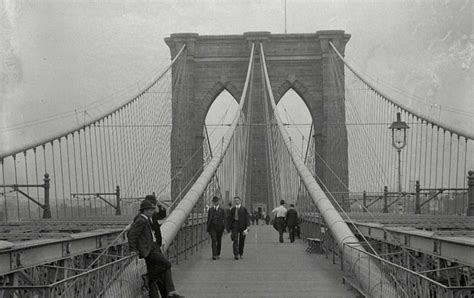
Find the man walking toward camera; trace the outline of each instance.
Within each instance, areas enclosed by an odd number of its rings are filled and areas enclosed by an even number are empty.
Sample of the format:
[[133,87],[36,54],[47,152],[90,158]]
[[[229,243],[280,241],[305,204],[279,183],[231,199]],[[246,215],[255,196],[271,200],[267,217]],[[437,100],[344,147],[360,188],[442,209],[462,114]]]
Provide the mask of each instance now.
[[212,260],[220,259],[221,246],[221,242],[223,233],[226,226],[226,212],[219,204],[220,199],[215,195],[212,200],[213,206],[208,210],[207,225],[207,232],[211,235],[212,249]]
[[231,238],[233,242],[233,249],[234,259],[237,260],[243,256],[245,241],[246,234],[248,233],[248,226],[250,226],[250,219],[249,214],[246,208],[241,205],[241,199],[237,195],[234,199],[234,207],[232,207],[229,213],[227,223],[228,224],[227,229],[228,232],[231,232]]
[[135,218],[127,235],[130,251],[138,254],[139,258],[145,258],[149,282],[149,297],[153,298],[164,297],[185,297],[176,293],[171,272],[171,264],[162,253],[160,248],[161,244],[161,233],[159,229],[159,224],[157,221],[158,230],[154,230],[154,225],[153,218],[157,206],[151,202],[156,202],[155,196],[148,196],[140,203],[140,213]]

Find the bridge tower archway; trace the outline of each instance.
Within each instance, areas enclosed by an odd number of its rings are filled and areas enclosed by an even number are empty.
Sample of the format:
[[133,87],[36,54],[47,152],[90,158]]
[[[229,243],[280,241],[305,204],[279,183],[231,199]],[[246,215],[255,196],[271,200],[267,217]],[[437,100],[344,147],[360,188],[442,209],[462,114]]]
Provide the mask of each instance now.
[[[171,139],[171,176],[174,177],[178,171],[182,172],[181,179],[187,183],[197,178],[203,163],[203,128],[208,110],[215,98],[225,89],[239,102],[244,85],[251,44],[263,43],[273,92],[277,103],[290,88],[302,98],[311,113],[315,142],[315,150],[324,161],[316,163],[316,172],[329,190],[334,193],[345,192],[348,184],[347,149],[347,133],[345,125],[334,125],[334,123],[345,123],[344,86],[335,81],[334,68],[343,69],[340,60],[331,59],[329,40],[333,43],[340,53],[344,53],[345,46],[350,36],[343,31],[335,30],[304,34],[272,34],[268,32],[249,32],[239,35],[203,36],[193,33],[185,33],[173,34],[165,40],[174,58],[183,45],[187,46],[183,57],[186,61],[183,77],[184,84],[175,84],[178,71],[184,71],[173,66],[172,125]],[[266,142],[265,128],[259,124],[264,123],[264,95],[259,48],[256,47],[254,70],[251,94],[251,136],[247,169],[248,174],[247,193],[241,195],[246,205],[271,202],[273,197],[268,180],[269,170],[268,152]],[[172,197],[176,198],[182,183],[174,180],[172,184]]]

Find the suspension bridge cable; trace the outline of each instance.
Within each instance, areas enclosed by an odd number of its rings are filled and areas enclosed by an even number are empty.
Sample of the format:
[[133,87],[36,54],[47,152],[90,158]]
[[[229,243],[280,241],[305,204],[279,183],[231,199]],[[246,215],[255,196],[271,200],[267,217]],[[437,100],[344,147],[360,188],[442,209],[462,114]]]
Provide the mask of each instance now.
[[437,126],[453,132],[467,139],[474,140],[474,134],[471,132],[464,131],[458,128],[453,127],[450,125],[440,123],[436,120],[431,117],[427,116],[423,116],[414,111],[387,95],[382,91],[371,84],[360,75],[358,71],[353,68],[347,61],[338,51],[331,41],[329,41],[330,46],[347,67],[347,68],[370,88],[382,96],[388,101],[400,109],[405,110],[412,114],[418,118],[423,119],[427,122],[432,123]]
[[88,126],[102,119],[118,110],[123,107],[132,102],[139,96],[148,90],[149,90],[152,85],[158,81],[164,76],[174,63],[178,59],[185,48],[184,44],[178,53],[170,63],[156,78],[152,83],[144,88],[143,91],[140,91],[139,94],[120,106],[113,109],[104,113],[85,123],[78,128],[70,129],[38,142],[34,142],[25,146],[21,146],[21,148],[16,148],[0,155],[0,159],[4,159],[5,157],[10,156],[41,145],[52,141],[70,134],[76,131],[81,127]]
[[[319,209],[329,228],[333,234],[338,244],[343,247],[345,242],[353,242],[358,243],[358,241],[342,218],[331,203],[302,161],[298,154],[291,154],[293,163],[311,195],[312,199]],[[270,98],[273,114],[278,124],[279,131],[280,131],[287,149],[291,153],[290,146],[289,136],[284,127],[276,107],[266,65],[265,56],[262,43],[260,45],[261,63],[264,73],[264,84],[266,92]],[[358,275],[361,276],[360,281],[364,283],[369,281],[365,278],[369,264],[373,261],[365,259],[359,259],[352,265],[359,268]],[[381,283],[381,287],[372,289],[380,294],[386,292],[391,293],[396,293],[395,289],[386,281]],[[385,276],[377,265],[373,264],[372,273],[384,280]],[[354,245],[363,250],[361,244],[354,244]]]
[[252,44],[248,68],[245,82],[238,110],[230,128],[228,130],[225,136],[224,150],[222,153],[218,152],[212,159],[175,209],[168,217],[162,225],[163,245],[163,251],[167,250],[171,242],[175,237],[179,228],[187,217],[198,200],[200,196],[214,175],[225,154],[234,134],[238,122],[242,112],[242,108],[246,98],[250,74],[250,70],[252,69],[254,58],[254,44]]

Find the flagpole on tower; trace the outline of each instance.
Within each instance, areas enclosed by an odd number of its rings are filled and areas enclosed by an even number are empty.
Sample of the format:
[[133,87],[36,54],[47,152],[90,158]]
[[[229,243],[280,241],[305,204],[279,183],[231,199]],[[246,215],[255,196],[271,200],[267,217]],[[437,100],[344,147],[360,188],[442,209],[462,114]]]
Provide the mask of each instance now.
[[287,31],[287,16],[286,1],[288,0],[284,0],[284,32],[286,35]]

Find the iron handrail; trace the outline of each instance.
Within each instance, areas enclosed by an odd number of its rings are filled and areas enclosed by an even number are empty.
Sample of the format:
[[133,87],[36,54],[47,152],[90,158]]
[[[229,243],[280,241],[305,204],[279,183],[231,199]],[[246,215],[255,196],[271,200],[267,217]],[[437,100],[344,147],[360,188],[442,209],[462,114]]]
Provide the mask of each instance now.
[[[354,246],[357,242],[353,243],[344,243],[343,248],[348,247],[351,249],[355,250],[372,258],[374,258],[387,265],[392,266],[396,268],[406,272],[433,284],[446,290],[452,290],[461,289],[474,290],[474,286],[447,286],[434,280],[433,280],[426,276],[418,272],[409,269],[397,264],[391,262],[381,257],[371,253],[367,251]],[[453,269],[451,268],[445,268],[448,269]],[[469,265],[464,265],[467,266]]]

